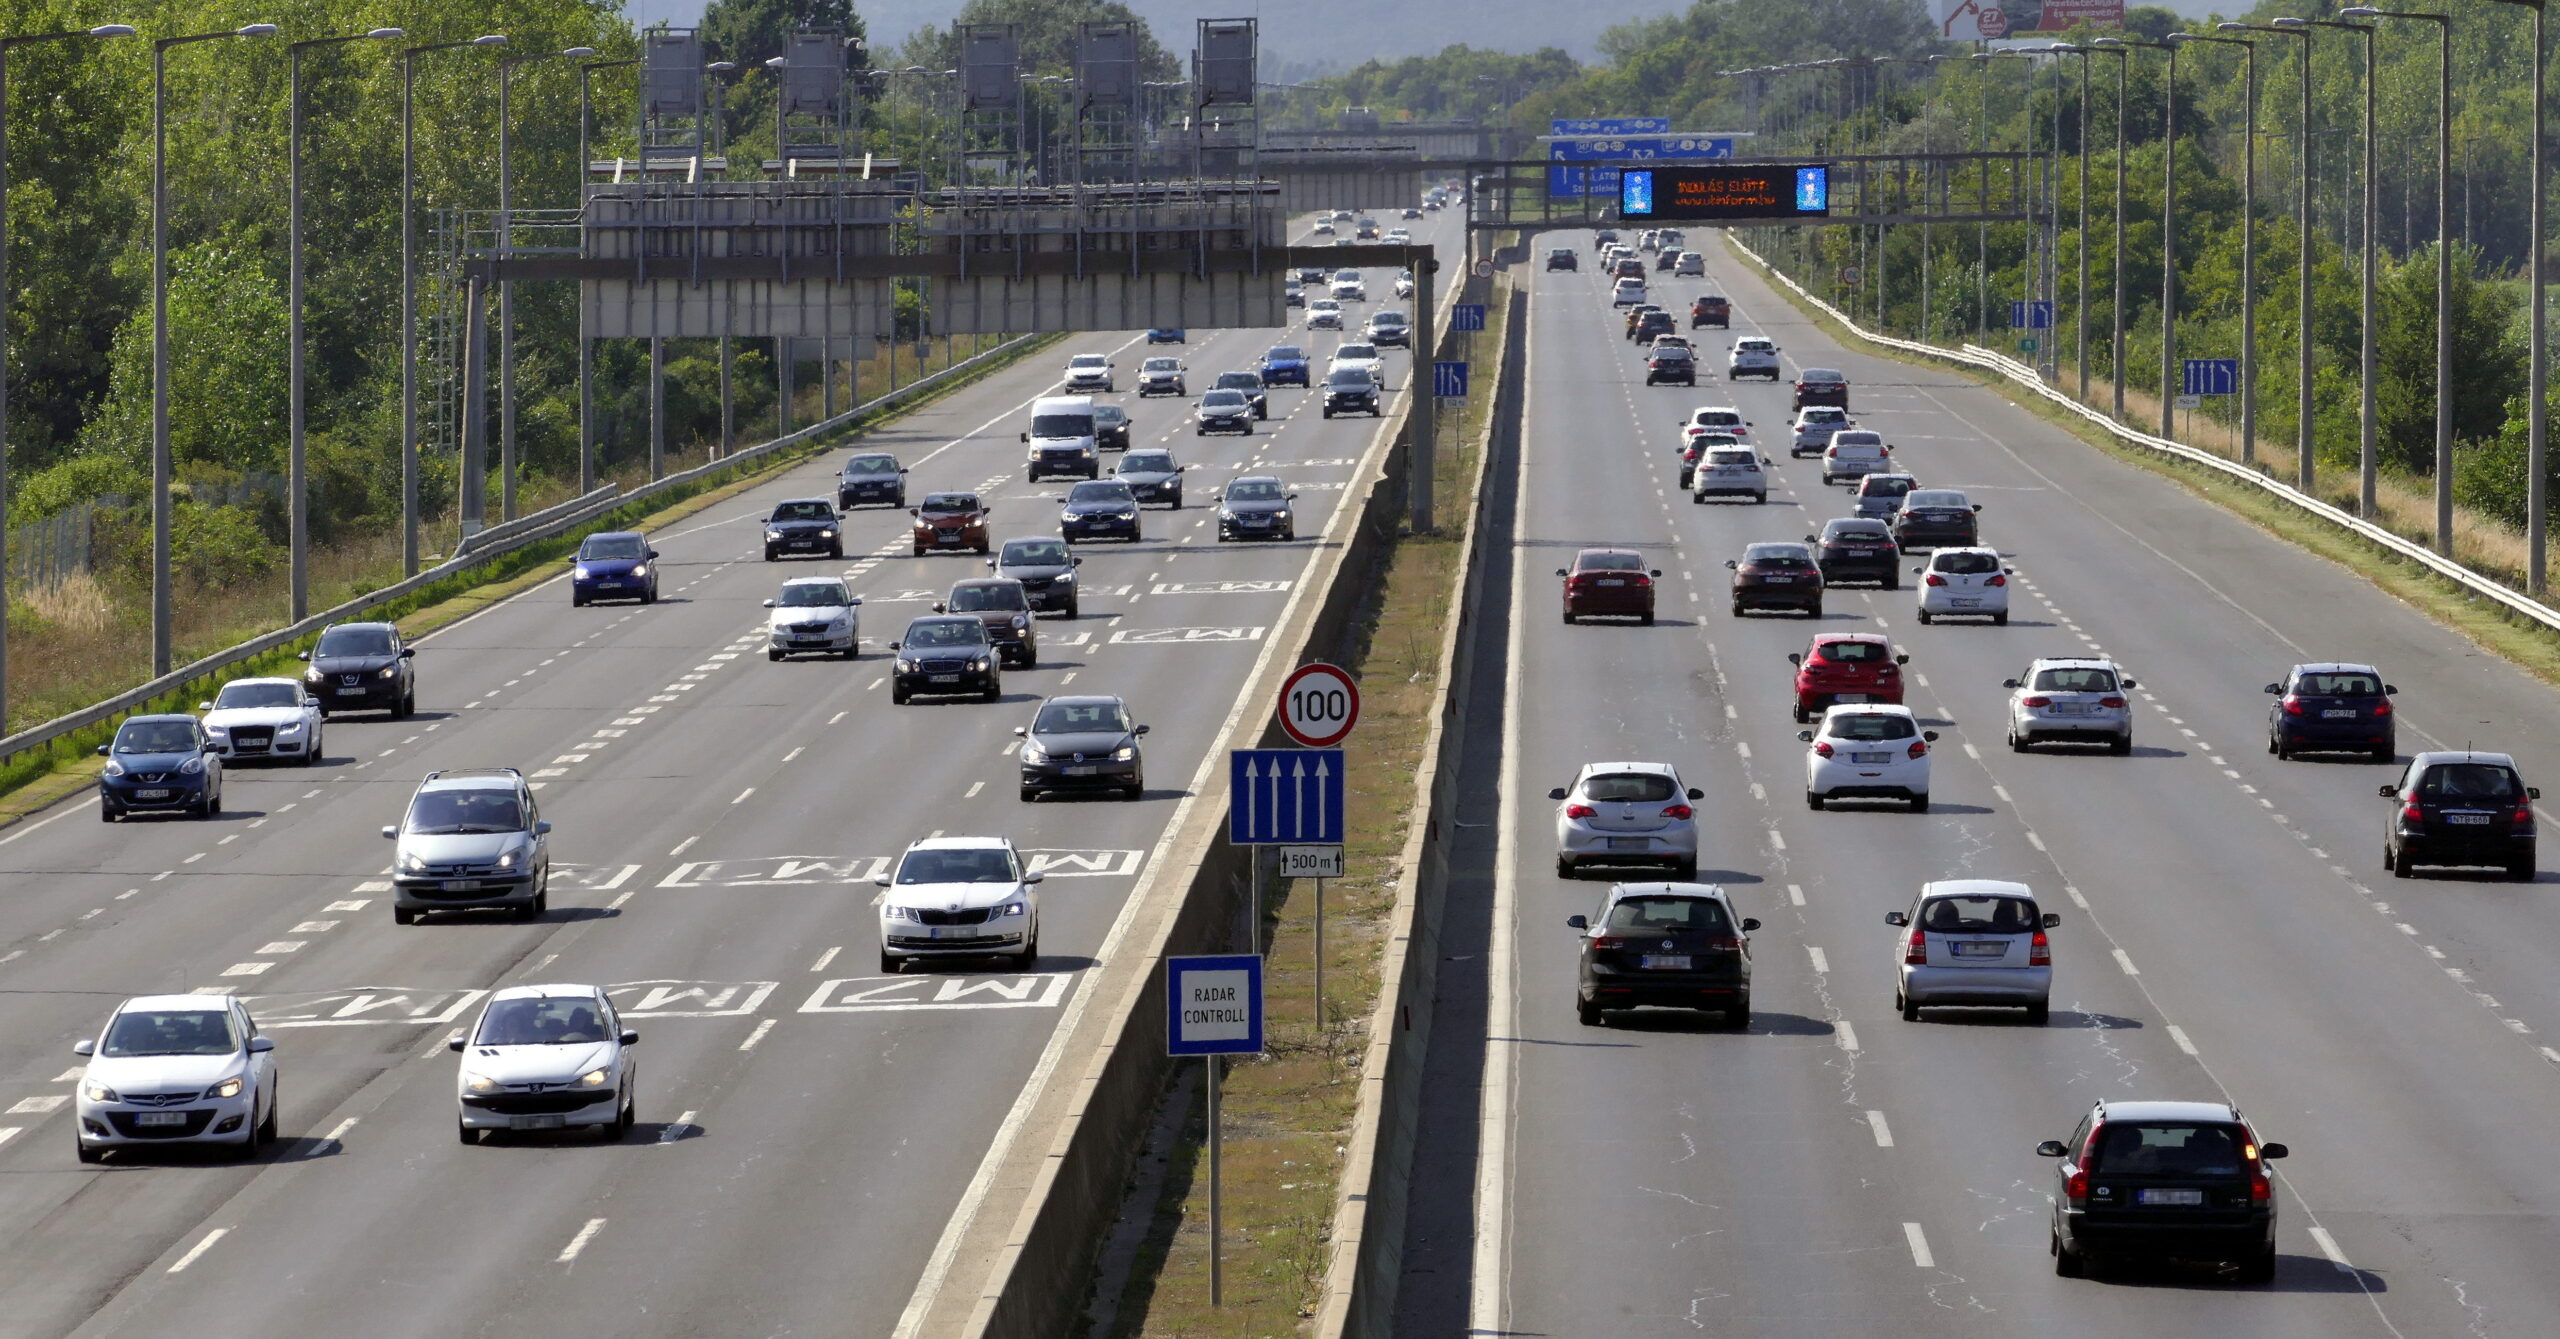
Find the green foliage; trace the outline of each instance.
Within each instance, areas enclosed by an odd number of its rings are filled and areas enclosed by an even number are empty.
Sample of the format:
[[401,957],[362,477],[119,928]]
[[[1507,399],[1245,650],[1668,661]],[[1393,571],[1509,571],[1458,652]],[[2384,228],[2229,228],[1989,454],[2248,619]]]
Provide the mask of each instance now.
[[[2432,245],[2386,267],[2377,285],[2379,367],[2377,381],[2378,449],[2384,459],[2414,473],[2432,470],[2437,403],[2436,249]],[[2519,297],[2512,290],[2476,279],[2477,252],[2458,244],[2450,251],[2453,383],[2443,388],[2451,411],[2451,438],[2466,443],[2496,435],[2525,383],[2525,350],[2512,336]]]
[[[1149,81],[1181,78],[1179,62],[1135,11],[1120,0],[967,0],[954,21],[959,24],[1015,24],[1023,73],[1034,75],[1066,75],[1072,73],[1078,27],[1087,22],[1130,22],[1138,25],[1140,77]],[[933,70],[958,68],[959,53],[951,26],[918,30],[902,41],[897,65],[920,65]],[[1184,48],[1190,47],[1188,32],[1178,39]]]

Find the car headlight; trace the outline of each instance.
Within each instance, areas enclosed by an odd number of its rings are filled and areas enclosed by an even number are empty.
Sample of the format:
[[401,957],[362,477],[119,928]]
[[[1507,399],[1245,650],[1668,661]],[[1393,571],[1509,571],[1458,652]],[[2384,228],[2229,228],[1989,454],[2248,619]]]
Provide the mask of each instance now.
[[1054,584],[1073,584],[1075,580],[1075,574],[1071,571],[1059,574],[1054,580]]
[[219,737],[227,735],[229,727],[208,724],[205,728],[209,735]]
[[916,672],[920,667],[918,662],[910,659],[900,658],[895,663],[896,672],[909,673]]
[[820,533],[820,538],[833,539],[836,535],[836,531],[832,528],[823,528]]
[[1123,745],[1114,752],[1112,756],[1114,761],[1125,762],[1134,760],[1137,755],[1137,751],[1134,745]]
[[193,775],[202,773],[205,767],[204,760],[200,757],[188,759],[178,770],[184,774]]
[[1027,914],[1027,903],[1021,899],[1008,903],[995,910],[989,919],[998,919],[1019,916]]
[[462,1085],[468,1091],[476,1093],[496,1092],[500,1086],[497,1081],[487,1076],[469,1073],[462,1075]]
[[125,776],[126,770],[120,762],[111,759],[103,769],[103,774],[110,777]]
[[649,569],[645,563],[634,566],[628,575],[633,578],[646,578],[649,574]]
[[1218,514],[1218,518],[1222,521],[1232,521],[1237,519],[1237,513],[1228,508],[1221,508]]
[[582,581],[590,579],[591,574],[589,569],[583,565],[573,566],[573,580]]
[[982,655],[971,660],[970,667],[974,670],[985,670],[989,664],[988,659]]
[[1030,763],[1046,762],[1050,756],[1044,745],[1036,740],[1027,740],[1020,751],[1021,760]]
[[580,1076],[579,1082],[582,1086],[591,1088],[602,1087],[608,1082],[610,1075],[609,1067],[599,1067]]
[[207,1090],[206,1096],[210,1098],[225,1099],[238,1096],[245,1086],[245,1076],[233,1076],[214,1085]]
[[277,729],[277,734],[292,734],[302,731],[308,723],[299,720],[280,725]]
[[415,873],[424,871],[427,867],[427,862],[416,852],[403,852],[399,859],[399,866],[403,871]]
[[85,1082],[82,1089],[83,1096],[88,1100],[94,1102],[118,1102],[122,1100],[119,1094],[109,1086],[95,1082]]
[[880,909],[881,920],[897,922],[907,922],[915,920],[911,909],[895,903],[884,903]]
[[396,678],[400,669],[396,664],[384,668],[376,675],[378,679],[387,681]]
[[848,628],[852,622],[852,614],[848,611],[835,613],[830,619],[828,627],[833,628]]
[[306,671],[304,677],[305,681],[315,683],[324,682],[327,676],[322,670],[314,668]]
[[1289,508],[1281,508],[1274,513],[1275,517],[1280,520],[1289,520],[1292,514]]
[[498,856],[494,863],[495,868],[501,870],[511,870],[517,867],[525,854],[522,848],[511,848]]

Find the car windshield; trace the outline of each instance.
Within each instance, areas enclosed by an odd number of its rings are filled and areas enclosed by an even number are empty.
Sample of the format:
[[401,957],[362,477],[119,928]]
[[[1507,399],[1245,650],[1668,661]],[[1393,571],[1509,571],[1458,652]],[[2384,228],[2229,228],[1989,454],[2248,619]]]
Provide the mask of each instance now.
[[1999,563],[1995,556],[1987,553],[1954,551],[1940,553],[1934,556],[1933,567],[1937,572],[1965,575],[1978,575],[1998,571]]
[[[1360,272],[1353,269],[1344,269],[1337,272],[1334,277],[1336,282],[1358,282],[1361,278]],[[1371,226],[1371,221],[1362,219],[1362,226]]]
[[1070,491],[1069,502],[1085,504],[1111,504],[1134,505],[1134,497],[1126,484],[1109,480],[1079,482]]
[[1226,490],[1225,497],[1228,502],[1281,501],[1283,490],[1275,480],[1238,480],[1231,483]]
[[1097,354],[1075,355],[1071,360],[1070,367],[1080,369],[1099,369],[1108,366],[1107,356]]
[[1882,540],[1888,537],[1888,533],[1882,522],[1868,521],[1835,520],[1826,525],[1824,535],[1825,539],[1856,542]]
[[1149,373],[1172,373],[1181,371],[1181,365],[1178,359],[1167,357],[1148,358],[1144,363],[1142,370]]
[[1756,544],[1745,549],[1745,564],[1768,567],[1805,566],[1811,562],[1810,555],[1803,546],[1795,544]]
[[778,606],[788,608],[819,607],[838,607],[848,605],[849,597],[846,589],[840,582],[830,581],[793,582],[783,587],[777,602]]
[[1321,312],[1331,312],[1340,310],[1340,304],[1335,300],[1328,298],[1315,300],[1311,305],[1311,310]]
[[1378,356],[1374,345],[1363,343],[1344,343],[1336,348],[1335,357],[1338,361],[1349,361],[1372,360]]
[[228,1010],[208,1009],[176,1009],[168,1010],[133,1010],[118,1014],[98,1048],[101,1055],[109,1057],[228,1054],[240,1049]]
[[259,708],[290,708],[300,705],[299,691],[294,685],[282,683],[234,683],[223,688],[214,703],[216,710]]
[[1598,571],[1634,571],[1644,569],[1640,555],[1627,552],[1599,552],[1578,554],[1574,570],[1587,572]]
[[1209,392],[1203,396],[1201,403],[1204,407],[1232,407],[1244,405],[1246,400],[1242,392],[1230,389],[1218,389]]
[[1130,728],[1123,707],[1115,701],[1094,702],[1052,702],[1045,705],[1035,720],[1033,733],[1050,734],[1097,732],[1127,732]]
[[1858,741],[1884,741],[1912,738],[1917,732],[1914,721],[1908,716],[1891,713],[1835,713],[1826,724],[1823,732],[1835,739]]
[[592,1044],[609,1039],[598,1000],[590,996],[508,998],[493,1002],[483,1015],[473,1044],[480,1046],[510,1046]]
[[2457,800],[2511,800],[2523,795],[2523,789],[2512,770],[2497,765],[2469,763],[2430,766],[2419,782],[2416,793],[2423,798]]
[[1296,346],[1275,346],[1266,353],[1266,360],[1276,362],[1303,361],[1305,355],[1302,349]]
[[1046,439],[1077,438],[1090,435],[1094,421],[1091,413],[1066,413],[1034,414],[1029,435],[1035,438]]
[[[1898,497],[1911,491],[1916,482],[1907,476],[1869,474],[1863,478],[1859,496],[1866,497]],[[1840,442],[1840,438],[1835,436],[1835,442]]]
[[1675,896],[1639,896],[1621,899],[1609,909],[1605,925],[1608,930],[1642,933],[1680,931],[1691,931],[1730,936],[1734,932],[1731,919],[1722,903],[1710,898]]
[[[322,633],[314,653],[318,657],[386,656],[393,653],[394,637],[389,629],[379,626],[339,626],[330,628]],[[579,556],[583,559],[594,556],[582,550]],[[587,543],[591,546],[598,542],[591,538]]]
[[1883,643],[1854,640],[1845,640],[1817,644],[1813,651],[1816,658],[1835,664],[1880,664],[1889,660],[1888,649]]
[[1586,778],[1582,788],[1583,799],[1596,802],[1660,803],[1676,799],[1678,792],[1674,780],[1662,773],[1599,774]]
[[[636,561],[647,557],[647,541],[639,535],[606,535],[589,537],[582,544],[577,557],[583,561],[607,560],[612,561],[625,560]],[[384,652],[370,652],[377,655]]]
[[1125,456],[1118,465],[1117,472],[1123,474],[1172,473],[1176,467],[1173,458],[1169,453],[1153,452],[1136,452]]
[[2116,688],[2116,676],[2111,670],[2091,667],[2047,668],[2034,676],[2032,688],[2042,691],[2081,692],[2113,692]]
[[952,612],[1022,611],[1028,608],[1022,587],[1011,582],[956,586],[952,591],[947,606]]
[[2242,1169],[2243,1134],[2234,1126],[2223,1124],[2159,1123],[2107,1123],[2102,1126],[2082,1170],[2117,1175],[2150,1175],[2171,1177],[2236,1176]]
[[823,501],[794,501],[778,504],[770,519],[774,521],[826,521],[834,518],[832,509]]
[[1100,424],[1118,424],[1126,421],[1126,411],[1118,405],[1103,404],[1095,406],[1093,413],[1096,422]]
[[1069,553],[1064,541],[1042,539],[1009,541],[1004,545],[1001,555],[1001,563],[1008,566],[1017,565],[1037,566],[1042,565],[1066,565],[1069,560]]
[[2376,676],[2362,672],[2305,672],[2297,678],[2294,690],[2298,695],[2340,697],[2373,697],[2382,695],[2382,684]]
[[984,627],[977,619],[920,621],[910,626],[903,640],[904,648],[940,648],[985,645]]
[[979,510],[979,504],[974,495],[962,494],[938,494],[927,496],[921,503],[920,510],[927,515],[955,515],[973,513]]
[[1008,850],[996,847],[911,849],[902,858],[894,881],[902,885],[941,883],[1010,883],[1018,877],[1013,857]]
[[894,474],[898,472],[898,466],[894,457],[883,455],[857,456],[846,462],[841,472],[844,477],[857,477]]
[[113,746],[116,753],[145,754],[191,752],[199,746],[193,724],[185,721],[144,721],[126,723],[118,732]]
[[1925,902],[1919,918],[1919,925],[1928,931],[1944,933],[2024,933],[2037,928],[2039,921],[2035,905],[2025,898],[2002,895],[1951,895],[1931,898]]
[[440,789],[423,791],[414,798],[405,828],[409,833],[430,835],[515,832],[524,829],[523,812],[519,797],[510,789]]
[[1381,327],[1400,327],[1407,324],[1407,318],[1400,312],[1387,311],[1374,314],[1371,318],[1371,324]]

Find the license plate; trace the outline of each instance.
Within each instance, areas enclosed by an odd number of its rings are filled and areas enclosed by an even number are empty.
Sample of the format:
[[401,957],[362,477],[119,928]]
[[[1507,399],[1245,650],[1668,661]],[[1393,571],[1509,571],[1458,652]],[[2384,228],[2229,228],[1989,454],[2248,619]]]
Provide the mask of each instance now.
[[1098,774],[1099,768],[1095,766],[1071,766],[1063,769],[1064,774],[1073,777],[1079,777],[1092,776]]
[[1649,848],[1649,840],[1642,837],[1613,837],[1608,839],[1608,848],[1612,850],[1628,850],[1641,851]]
[[160,800],[168,798],[173,792],[167,788],[137,789],[135,795],[138,800]]
[[1776,585],[1793,584],[1796,579],[1792,576],[1771,575],[1761,578],[1765,584]]
[[360,687],[340,687],[334,690],[336,696],[361,696],[364,690]]
[[1856,764],[1873,765],[1881,765],[1889,762],[1891,758],[1890,752],[1876,752],[1872,753],[1854,753],[1850,755],[1851,762]]
[[187,1113],[177,1111],[139,1112],[134,1118],[134,1123],[138,1126],[180,1126],[186,1123]]
[[565,1124],[565,1117],[558,1114],[540,1114],[517,1116],[512,1119],[513,1128],[520,1130],[538,1130],[563,1128]]
[[1648,954],[1640,956],[1641,967],[1648,969],[1689,970],[1692,966],[1692,957],[1688,955],[1671,955]]
[[2484,814],[2445,814],[2444,819],[2447,823],[2457,825],[2488,825],[2491,821],[2491,816]]
[[2324,709],[2321,714],[2324,719],[2354,719],[2358,713],[2353,709]]
[[1600,579],[1595,584],[1602,587],[1621,587],[1626,583],[1621,579]]
[[928,676],[928,683],[957,683],[961,677],[957,674],[938,674]]
[[1969,608],[1978,607],[1981,602],[1979,598],[1969,597],[1957,597],[1950,600],[1951,607],[1960,608]]
[[477,891],[481,885],[477,880],[443,880],[440,886],[443,891],[456,892]]
[[2052,709],[2053,714],[2065,716],[2086,716],[2091,714],[2093,709],[2088,704],[2076,703],[2056,704]]
[[815,638],[793,638],[793,645],[799,647],[817,647],[822,648],[828,645],[828,639],[821,637]]
[[2136,1202],[2145,1205],[2180,1206],[2201,1206],[2204,1201],[2204,1192],[2200,1189],[2156,1188],[2146,1188],[2137,1191]]
[[1869,695],[1854,693],[1833,694],[1832,701],[1842,704],[1861,704],[1870,700]]
[[958,545],[964,542],[964,537],[957,534],[943,534],[935,537],[934,542],[938,544]]
[[2005,956],[2009,946],[2003,942],[1977,942],[1959,942],[1951,945],[1954,956],[1969,958],[1981,958]]

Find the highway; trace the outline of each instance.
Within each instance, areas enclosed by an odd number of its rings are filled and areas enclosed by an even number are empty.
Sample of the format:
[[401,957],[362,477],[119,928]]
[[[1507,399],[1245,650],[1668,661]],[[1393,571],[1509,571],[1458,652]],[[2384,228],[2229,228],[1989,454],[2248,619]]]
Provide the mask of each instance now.
[[[2010,625],[1916,624],[1912,593],[1835,589],[1820,630],[1887,632],[1911,658],[1911,704],[1941,738],[1929,814],[1855,804],[1808,811],[1786,659],[1817,629],[1794,615],[1731,617],[1723,563],[1750,541],[1800,539],[1848,505],[1786,449],[1787,386],[1648,387],[1583,233],[1553,233],[1531,246],[1530,376],[1508,557],[1509,616],[1478,630],[1479,648],[1504,658],[1468,717],[1505,740],[1500,778],[1480,778],[1457,868],[1491,871],[1451,887],[1398,1334],[2295,1336],[2548,1335],[2560,1310],[2560,1169],[2540,1157],[2560,1070],[2560,920],[2549,913],[2554,873],[2529,886],[2452,873],[2397,882],[2379,867],[2387,764],[2270,757],[2261,686],[2301,660],[2370,660],[2399,686],[2401,750],[2475,744],[2515,752],[2529,783],[2552,786],[2560,738],[2554,693],[2341,569],[2305,555],[2154,475],[2116,462],[1952,373],[1843,352],[1715,239],[1706,281],[1656,279],[1655,300],[1677,312],[1709,287],[1735,299],[1734,330],[1776,336],[1790,377],[1805,364],[1846,370],[1859,424],[1881,429],[1924,486],[1965,488],[2020,577]],[[1607,883],[1556,878],[1550,789],[1587,761],[1672,761],[1703,790],[1701,871],[1754,917],[1755,1021],[1737,1034],[1711,1016],[1652,1011],[1585,1028],[1571,1010],[1577,942],[1564,917],[1594,909]],[[2240,1288],[2194,1268],[2139,1269],[2100,1280],[2057,1279],[2046,1251],[2051,1166],[2033,1146],[2065,1135],[2096,1098],[2229,1099],[2293,1156],[2279,1165],[2280,1263],[2272,1286]],[[1897,932],[1882,922],[1926,881],[1961,876],[2020,879],[2058,914],[2052,1020],[1950,1010],[1905,1023],[1892,1006]],[[2006,749],[2001,684],[2037,654],[2101,654],[2138,679],[2135,755]],[[1676,488],[1676,425],[1694,405],[1738,403],[1783,482],[1765,505],[1692,505]],[[1659,623],[1562,624],[1554,572],[1579,546],[1636,544],[1667,574]],[[1548,245],[1580,249],[1581,273],[1542,272]],[[1724,332],[1706,330],[1701,363],[1721,374]]]
[[[1017,432],[1073,352],[1115,351],[1136,445],[1168,444],[1193,467],[1182,512],[1147,511],[1143,544],[1086,546],[1082,618],[1042,620],[1040,667],[1007,673],[1004,702],[890,705],[886,643],[979,560],[910,554],[903,512],[853,512],[845,562],[760,562],[759,522],[776,499],[829,495],[841,451],[788,471],[652,537],[664,556],[662,602],[571,609],[563,577],[423,639],[414,719],[338,718],[320,768],[234,768],[222,817],[100,825],[86,797],[0,836],[0,1334],[433,1335],[587,1332],[666,1336],[890,1333],[979,1166],[1184,803],[1208,775],[1206,752],[1304,575],[1379,422],[1320,419],[1310,392],[1283,388],[1253,438],[1192,438],[1189,400],[1137,400],[1137,335],[1081,335],[853,444],[900,454],[911,492],[975,487],[991,499],[993,537],[1051,534],[1064,481],[1023,484]],[[72,1156],[72,1049],[123,995],[240,992],[277,1045],[284,1138],[248,1165],[179,1153],[80,1167]],[[454,1139],[454,1060],[443,1044],[492,987],[542,981],[605,983],[640,1037],[639,1131],[618,1146],[532,1136],[469,1148]],[[555,828],[550,913],[532,925],[469,917],[393,926],[383,839],[423,772],[494,764],[523,768]],[[1043,958],[1029,976],[956,968],[880,976],[869,878],[911,840],[944,833],[1008,835],[1045,869]],[[1018,802],[1011,730],[1059,691],[1122,694],[1152,731],[1143,801]],[[788,576],[842,570],[863,597],[861,659],[766,662],[761,602]],[[1299,489],[1299,542],[1216,544],[1216,487],[1247,466]],[[1337,336],[1263,330],[1192,334],[1192,391],[1287,339],[1329,351]],[[1393,304],[1390,273],[1373,272],[1366,312]],[[1417,239],[1454,244],[1455,221],[1434,215]],[[1409,385],[1407,356],[1394,353],[1389,386]]]

